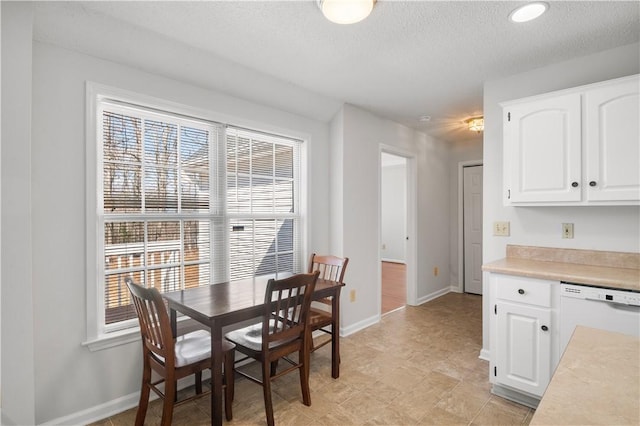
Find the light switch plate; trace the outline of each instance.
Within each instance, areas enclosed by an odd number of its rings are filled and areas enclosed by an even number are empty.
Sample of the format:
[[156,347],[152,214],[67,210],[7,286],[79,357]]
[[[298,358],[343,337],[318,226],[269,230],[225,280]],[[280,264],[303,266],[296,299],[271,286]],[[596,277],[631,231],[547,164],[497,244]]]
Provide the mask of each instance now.
[[574,224],[572,223],[563,223],[562,226],[562,238],[565,239],[573,239],[574,237]]
[[506,221],[508,222],[494,222],[493,229],[493,235],[496,236],[510,236],[510,222]]

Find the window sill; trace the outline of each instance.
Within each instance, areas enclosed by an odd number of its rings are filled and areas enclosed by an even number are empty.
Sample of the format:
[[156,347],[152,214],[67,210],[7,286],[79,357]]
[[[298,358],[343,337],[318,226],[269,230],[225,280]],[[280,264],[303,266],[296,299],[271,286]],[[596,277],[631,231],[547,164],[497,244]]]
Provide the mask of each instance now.
[[134,328],[110,333],[107,335],[103,335],[95,339],[86,341],[82,343],[82,346],[88,347],[91,352],[98,351],[138,341],[141,339],[139,328]]
[[[94,339],[82,343],[82,346],[88,347],[91,352],[98,351],[134,342],[139,342],[141,338],[140,329],[137,325],[136,327],[129,328],[104,334]],[[177,334],[178,336],[197,330],[208,330],[208,328],[189,318],[184,316],[178,317],[177,328]]]

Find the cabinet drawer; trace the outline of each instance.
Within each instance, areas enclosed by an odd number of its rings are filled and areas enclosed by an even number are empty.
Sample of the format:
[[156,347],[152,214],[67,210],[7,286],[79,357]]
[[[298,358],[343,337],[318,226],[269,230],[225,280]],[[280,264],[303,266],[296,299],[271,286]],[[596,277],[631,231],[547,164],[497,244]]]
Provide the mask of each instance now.
[[550,281],[524,277],[501,275],[496,275],[495,278],[497,286],[497,298],[522,303],[546,307],[551,307],[551,286],[554,282]]

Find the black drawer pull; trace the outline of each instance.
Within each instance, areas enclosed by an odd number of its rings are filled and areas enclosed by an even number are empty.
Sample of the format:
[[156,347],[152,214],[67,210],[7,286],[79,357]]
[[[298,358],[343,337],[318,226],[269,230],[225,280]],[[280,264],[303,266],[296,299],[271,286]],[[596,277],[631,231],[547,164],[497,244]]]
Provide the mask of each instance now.
[[548,331],[548,327],[546,325],[542,325],[544,326],[541,326],[541,329],[544,331]]
[[594,181],[590,181],[589,184],[591,187],[594,187],[598,184]]
[[579,186],[578,182],[574,182],[576,181],[572,182],[571,186],[575,188]]
[[523,294],[526,292],[522,289],[520,289],[519,288],[518,293],[522,295]]

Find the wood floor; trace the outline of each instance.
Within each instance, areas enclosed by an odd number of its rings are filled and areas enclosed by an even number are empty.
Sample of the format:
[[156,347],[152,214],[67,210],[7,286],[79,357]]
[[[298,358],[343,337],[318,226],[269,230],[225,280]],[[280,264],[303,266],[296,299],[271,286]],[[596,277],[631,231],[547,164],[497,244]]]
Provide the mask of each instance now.
[[[339,379],[331,379],[330,345],[325,346],[312,354],[310,373],[311,407],[303,405],[297,374],[288,374],[274,381],[272,390],[276,425],[434,425],[438,424],[461,425],[525,425],[530,422],[533,410],[493,395],[490,391],[488,362],[478,358],[482,343],[482,297],[468,294],[450,293],[419,306],[409,306],[383,316],[381,322],[341,339],[341,373]],[[237,377],[232,420],[229,425],[266,425],[261,386]],[[210,425],[210,402],[207,397],[177,407],[174,413],[173,426]],[[134,425],[136,407],[93,424],[103,426]],[[157,425],[160,419],[161,406],[157,400],[150,403],[146,425]]]
[[385,314],[406,305],[406,265],[401,263],[388,262],[382,261],[382,314]]

